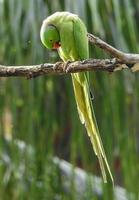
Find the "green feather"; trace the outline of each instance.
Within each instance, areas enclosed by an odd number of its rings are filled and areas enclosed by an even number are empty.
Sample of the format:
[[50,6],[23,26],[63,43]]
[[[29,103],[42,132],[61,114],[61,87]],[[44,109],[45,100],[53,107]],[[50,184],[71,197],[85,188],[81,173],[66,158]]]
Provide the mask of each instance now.
[[[60,40],[61,47],[57,50],[62,60],[64,61],[73,60],[71,61],[89,59],[89,52],[87,35],[87,31],[85,26],[78,16],[68,12],[57,12],[46,19],[43,24],[41,29],[46,31],[41,31],[41,38],[44,38],[43,44],[44,43],[49,43],[50,39],[54,41],[54,34],[49,34],[52,38],[45,38],[43,33],[44,32],[46,33],[47,26],[54,25],[59,32]],[[86,125],[85,126],[88,134],[92,143],[94,151],[98,158],[103,178],[104,182],[107,182],[107,177],[105,168],[107,168],[113,183],[113,178],[105,153],[99,132],[91,99],[89,85],[88,73],[76,73],[72,75],[72,79],[75,96],[78,111],[81,122]],[[47,42],[46,41],[49,39],[49,41]],[[44,46],[48,46],[47,44]]]

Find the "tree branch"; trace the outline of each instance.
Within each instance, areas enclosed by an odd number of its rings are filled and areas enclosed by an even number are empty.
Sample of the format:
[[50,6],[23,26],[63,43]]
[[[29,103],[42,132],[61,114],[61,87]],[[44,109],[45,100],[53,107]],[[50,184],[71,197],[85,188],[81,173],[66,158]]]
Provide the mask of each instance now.
[[[134,72],[139,71],[139,54],[137,54],[125,53],[115,48],[92,34],[89,33],[87,34],[89,42],[94,45],[99,46],[97,47],[101,48],[112,56],[116,58],[119,62],[119,63],[124,64],[130,68],[131,68],[131,71]],[[121,67],[122,70],[124,68],[122,67]],[[120,67],[119,69],[120,71]]]
[[120,51],[113,47],[97,37],[93,35],[88,33],[88,38],[89,40],[92,44],[97,46],[107,52],[115,58],[107,59],[92,59],[80,61],[70,62],[66,63],[66,69],[68,70],[65,70],[65,63],[61,62],[58,62],[54,64],[47,63],[43,64],[26,66],[10,66],[0,65],[0,77],[19,76],[24,77],[31,78],[43,75],[50,75],[48,74],[56,75],[60,75],[64,74],[80,72],[89,71],[105,71],[112,72],[126,68],[130,68],[132,72],[134,72],[139,71],[139,54],[131,54]]

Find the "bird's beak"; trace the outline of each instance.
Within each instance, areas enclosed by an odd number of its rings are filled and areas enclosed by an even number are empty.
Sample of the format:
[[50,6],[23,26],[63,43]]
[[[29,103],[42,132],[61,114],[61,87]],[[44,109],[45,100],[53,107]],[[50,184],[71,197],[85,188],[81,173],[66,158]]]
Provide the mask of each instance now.
[[60,43],[61,42],[55,42],[53,45],[53,49],[57,49],[61,46]]

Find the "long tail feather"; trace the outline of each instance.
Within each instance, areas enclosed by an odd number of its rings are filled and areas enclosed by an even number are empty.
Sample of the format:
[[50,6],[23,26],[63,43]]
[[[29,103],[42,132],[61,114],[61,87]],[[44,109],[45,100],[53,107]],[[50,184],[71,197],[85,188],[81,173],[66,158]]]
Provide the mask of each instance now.
[[97,124],[93,107],[91,99],[90,94],[89,86],[87,77],[85,73],[77,73],[72,75],[72,80],[74,89],[75,97],[77,105],[79,115],[82,123],[84,123],[86,127],[88,135],[90,138],[91,142],[93,146],[94,151],[98,158],[104,182],[107,182],[107,177],[105,168],[107,168],[108,171],[110,175],[113,184],[113,177],[107,160],[103,146],[100,136],[99,131]]

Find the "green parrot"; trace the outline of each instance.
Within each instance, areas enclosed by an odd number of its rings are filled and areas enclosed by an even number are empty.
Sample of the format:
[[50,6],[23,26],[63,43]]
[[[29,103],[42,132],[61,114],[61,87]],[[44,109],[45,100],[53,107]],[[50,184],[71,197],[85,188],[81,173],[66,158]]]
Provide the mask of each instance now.
[[[44,46],[50,49],[57,49],[60,57],[65,63],[69,61],[83,60],[89,58],[89,49],[88,44],[87,31],[85,26],[81,19],[77,15],[67,12],[56,12],[44,20],[41,27],[40,33],[40,37],[42,42]],[[93,146],[94,151],[98,158],[104,182],[107,182],[106,167],[110,175],[110,176],[113,183],[113,177],[106,157],[100,136],[93,108],[88,81],[88,74],[84,72],[81,73],[74,73],[70,76],[72,76],[72,80],[75,96],[75,98],[79,115],[82,124],[84,124]]]

